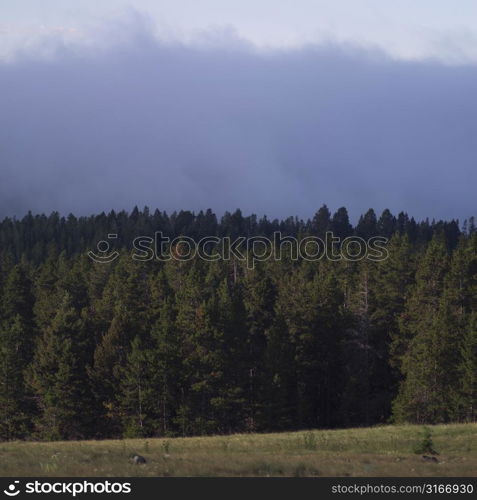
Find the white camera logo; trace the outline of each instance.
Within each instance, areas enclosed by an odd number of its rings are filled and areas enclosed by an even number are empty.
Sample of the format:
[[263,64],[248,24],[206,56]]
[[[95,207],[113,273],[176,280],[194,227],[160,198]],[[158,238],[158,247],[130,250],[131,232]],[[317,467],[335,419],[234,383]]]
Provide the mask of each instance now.
[[20,490],[16,488],[19,483],[19,481],[17,480],[10,484],[6,490],[4,490],[4,493],[8,496],[12,497],[18,495],[20,492]]

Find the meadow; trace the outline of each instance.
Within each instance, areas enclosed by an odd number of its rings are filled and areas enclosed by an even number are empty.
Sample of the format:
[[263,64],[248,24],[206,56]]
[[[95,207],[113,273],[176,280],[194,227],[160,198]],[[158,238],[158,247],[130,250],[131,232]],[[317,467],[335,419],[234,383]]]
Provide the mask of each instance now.
[[[26,442],[17,441],[0,443],[0,476],[111,476],[281,476],[304,477],[339,476],[475,476],[477,472],[477,424],[457,424],[430,426],[436,461],[422,459],[422,453],[416,454],[414,449],[422,442],[423,430],[422,426],[385,426],[339,430],[321,430],[268,434],[240,434],[225,436],[110,440],[96,441]],[[141,454],[146,460],[146,464],[135,464],[130,457]]]

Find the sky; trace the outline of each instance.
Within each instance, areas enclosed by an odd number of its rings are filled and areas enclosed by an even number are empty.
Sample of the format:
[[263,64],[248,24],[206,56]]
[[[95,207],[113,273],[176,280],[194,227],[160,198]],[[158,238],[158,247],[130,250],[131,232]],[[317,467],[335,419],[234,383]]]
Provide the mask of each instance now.
[[477,174],[477,2],[470,0],[455,2],[436,0],[273,0],[136,0],[133,6],[117,0],[0,0],[0,216],[57,210],[78,215],[145,205],[167,211],[213,209],[219,213],[240,207],[244,213],[309,217],[325,202],[333,211],[344,204],[354,218],[371,207],[377,210],[405,211],[418,218],[465,218],[476,214],[475,189]]

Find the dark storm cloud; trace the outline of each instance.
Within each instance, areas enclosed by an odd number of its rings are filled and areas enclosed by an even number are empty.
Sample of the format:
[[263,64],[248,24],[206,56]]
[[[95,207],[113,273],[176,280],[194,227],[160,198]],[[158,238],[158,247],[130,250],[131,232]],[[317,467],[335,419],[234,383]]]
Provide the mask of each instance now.
[[267,213],[272,216],[310,215],[324,202],[333,208],[346,204],[354,217],[368,208],[404,210],[419,217],[465,217],[476,213],[475,188],[477,181],[477,66],[447,66],[434,62],[407,62],[392,60],[378,53],[331,45],[284,51],[257,52],[236,40],[224,38],[199,47],[160,42],[145,34],[104,50],[60,48],[51,59],[22,58],[0,65],[0,215],[56,210],[81,214],[146,205],[168,210],[212,208],[219,212],[240,207],[245,212]]

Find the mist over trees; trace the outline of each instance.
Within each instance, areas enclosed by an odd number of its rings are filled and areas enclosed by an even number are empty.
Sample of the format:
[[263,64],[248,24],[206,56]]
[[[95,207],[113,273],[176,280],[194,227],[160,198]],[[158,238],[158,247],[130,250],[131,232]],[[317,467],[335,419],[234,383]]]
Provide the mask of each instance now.
[[[403,212],[396,217],[386,209],[379,217],[370,209],[353,228],[344,206],[332,214],[325,205],[310,220],[246,217],[238,210],[219,219],[210,210],[196,214],[187,211],[171,214],[146,209],[84,217],[29,214],[20,220],[8,218],[0,222],[0,439],[75,439],[129,436],[176,436],[370,425],[389,421],[421,423],[475,421],[477,409],[477,235],[472,218],[460,227],[457,221],[416,221]],[[389,238],[387,260],[292,260],[289,255],[257,263],[252,270],[239,260],[208,262],[200,259],[139,262],[131,259],[130,244],[137,235],[152,235],[156,230],[172,236],[271,236],[275,230],[299,239],[308,235],[323,236],[327,230],[342,238],[353,235],[365,238],[380,235]],[[115,245],[121,256],[110,264],[95,263],[85,254],[109,233],[119,234]]]

